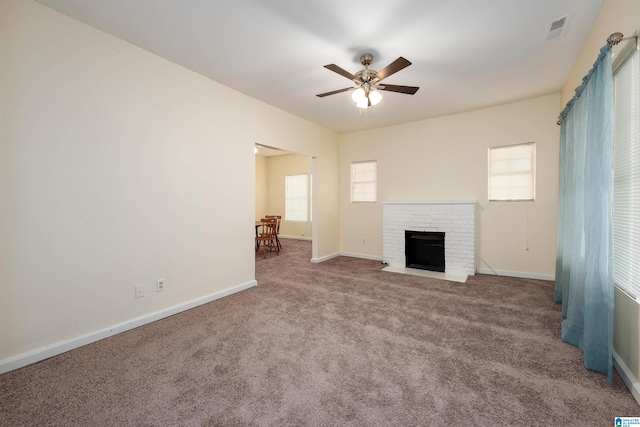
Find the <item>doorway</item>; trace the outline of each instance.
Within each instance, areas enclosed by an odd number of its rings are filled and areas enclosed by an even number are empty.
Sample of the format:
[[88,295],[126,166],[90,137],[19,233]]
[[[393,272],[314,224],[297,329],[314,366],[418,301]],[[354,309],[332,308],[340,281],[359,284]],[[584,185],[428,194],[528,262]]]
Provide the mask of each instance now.
[[280,236],[284,239],[308,240],[314,242],[313,230],[314,190],[314,176],[315,158],[291,152],[274,147],[256,144],[254,149],[255,159],[255,220],[259,221],[267,215],[280,215],[282,218],[280,226]]

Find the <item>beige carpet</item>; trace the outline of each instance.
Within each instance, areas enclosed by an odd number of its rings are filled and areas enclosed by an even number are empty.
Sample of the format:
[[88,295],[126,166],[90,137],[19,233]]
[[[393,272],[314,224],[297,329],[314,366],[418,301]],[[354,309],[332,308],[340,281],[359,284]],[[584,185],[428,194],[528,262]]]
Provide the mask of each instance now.
[[256,257],[258,287],[4,375],[0,376],[0,426],[197,426],[434,426],[557,425],[610,426],[616,416],[639,416],[640,408],[617,374],[613,386],[607,386],[603,375],[584,370],[580,351],[559,341],[560,307],[553,304],[553,286],[551,282],[480,275],[470,277],[465,284],[384,272],[379,262],[340,257],[321,264],[310,264],[310,242],[286,240],[281,256]]

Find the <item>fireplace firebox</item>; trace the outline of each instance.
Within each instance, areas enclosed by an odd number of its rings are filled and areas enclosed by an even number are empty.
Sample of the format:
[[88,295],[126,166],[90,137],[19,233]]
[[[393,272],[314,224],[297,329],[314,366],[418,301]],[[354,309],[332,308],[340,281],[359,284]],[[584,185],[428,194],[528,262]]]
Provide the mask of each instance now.
[[445,272],[445,251],[444,247],[445,239],[445,232],[426,232],[405,230],[405,245],[406,267],[441,272]]

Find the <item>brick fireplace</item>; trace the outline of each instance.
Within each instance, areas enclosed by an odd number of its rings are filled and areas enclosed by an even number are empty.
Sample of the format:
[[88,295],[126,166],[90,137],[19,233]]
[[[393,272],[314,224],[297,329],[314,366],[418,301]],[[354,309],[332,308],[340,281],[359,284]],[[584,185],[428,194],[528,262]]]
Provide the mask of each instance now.
[[405,248],[405,231],[428,232],[439,232],[444,233],[445,260],[445,273],[454,274],[475,275],[475,201],[437,201],[435,202],[383,202],[383,262],[393,267],[406,267]]

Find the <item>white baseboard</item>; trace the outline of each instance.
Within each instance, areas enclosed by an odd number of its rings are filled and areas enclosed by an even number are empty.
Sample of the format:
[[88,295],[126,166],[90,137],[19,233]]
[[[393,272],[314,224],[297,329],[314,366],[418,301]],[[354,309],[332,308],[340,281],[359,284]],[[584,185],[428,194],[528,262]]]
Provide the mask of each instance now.
[[337,257],[341,255],[338,253],[334,253],[322,257],[316,258],[311,258],[310,262],[313,263],[319,263],[324,262]]
[[477,268],[476,271],[481,274],[494,275],[513,277],[543,280],[551,281],[555,281],[555,276],[551,275],[547,275],[534,273],[519,272],[500,270],[494,270],[486,268]]
[[279,238],[288,239],[301,240],[308,241],[312,241],[312,237],[302,236],[292,236],[279,234],[278,236]]
[[344,256],[363,259],[373,260],[377,261],[381,261],[383,260],[382,256],[375,256],[363,254],[354,253],[346,252],[340,252],[339,254],[340,256]]
[[0,374],[24,367],[97,341],[153,322],[179,313],[255,286],[257,286],[257,281],[254,280],[249,282],[190,301],[153,313],[136,318],[93,332],[68,340],[41,347],[6,359],[0,360]]
[[633,374],[631,372],[625,363],[615,350],[613,350],[613,360],[614,366],[638,403],[640,404],[640,384]]

